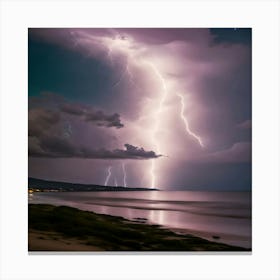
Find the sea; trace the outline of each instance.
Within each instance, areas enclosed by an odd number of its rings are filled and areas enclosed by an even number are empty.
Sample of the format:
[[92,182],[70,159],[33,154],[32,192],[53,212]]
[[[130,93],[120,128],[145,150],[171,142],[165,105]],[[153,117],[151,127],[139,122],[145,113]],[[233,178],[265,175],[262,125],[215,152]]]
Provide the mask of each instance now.
[[65,205],[97,213],[123,217],[136,222],[161,225],[162,227],[170,229],[179,234],[189,233],[212,241],[249,248],[252,248],[252,237],[251,192],[179,191],[112,191],[109,192],[40,192],[29,195],[29,203],[39,203],[57,205]]

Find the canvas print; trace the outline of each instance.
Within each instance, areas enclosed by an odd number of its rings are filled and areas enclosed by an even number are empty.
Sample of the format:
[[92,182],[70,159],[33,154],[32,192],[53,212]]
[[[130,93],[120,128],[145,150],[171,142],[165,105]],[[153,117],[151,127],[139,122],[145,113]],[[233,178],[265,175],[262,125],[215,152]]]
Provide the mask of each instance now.
[[251,140],[251,109],[251,28],[29,28],[28,33],[28,248],[29,252],[178,252],[248,252],[252,249],[251,218]]

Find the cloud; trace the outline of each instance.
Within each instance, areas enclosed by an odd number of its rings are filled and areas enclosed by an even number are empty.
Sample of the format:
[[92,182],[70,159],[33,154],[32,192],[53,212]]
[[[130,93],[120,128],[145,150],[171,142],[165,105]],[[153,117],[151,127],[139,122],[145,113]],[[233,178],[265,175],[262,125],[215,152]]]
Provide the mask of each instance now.
[[33,109],[29,110],[28,115],[28,135],[31,136],[38,136],[42,134],[60,121],[60,113],[58,112],[46,109],[42,109],[36,108],[38,109]]
[[44,152],[45,156],[56,157],[66,157],[77,156],[79,153],[79,149],[67,138],[62,137],[55,135],[47,135],[49,136],[42,137],[40,140],[40,146]]
[[37,137],[31,136],[29,136],[28,139],[28,153],[31,155],[36,156],[40,156],[41,154],[41,156],[45,154],[44,150],[42,149],[40,145],[40,141]]
[[57,105],[62,104],[66,102],[65,98],[63,96],[50,91],[41,91],[39,95],[37,96],[29,96],[28,101],[28,106],[30,111],[30,109],[39,108],[46,108],[51,109],[49,108],[57,107]]
[[120,115],[116,113],[112,114],[107,114],[100,110],[96,111],[95,110],[91,108],[87,108],[81,105],[77,104],[72,104],[66,103],[66,104],[61,105],[60,110],[65,113],[77,116],[80,116],[87,122],[95,124],[98,126],[110,127],[121,128],[125,125],[121,124]]
[[142,148],[137,147],[129,144],[125,144],[125,149],[118,149],[112,150],[104,149],[91,149],[84,147],[80,147],[73,144],[70,139],[57,136],[57,135],[45,135],[39,138],[33,137],[29,137],[29,156],[34,157],[57,158],[80,158],[103,159],[136,159],[136,160],[157,158],[162,155],[158,155],[153,151],[146,151]]
[[[29,116],[28,133],[29,139],[28,146],[29,156],[34,157],[59,158],[67,158],[71,157],[80,158],[124,158],[139,159],[154,158],[158,157],[154,152],[141,149],[128,144],[128,149],[122,150],[121,149],[109,150],[99,148],[95,149],[87,148],[87,147],[96,145],[95,141],[98,137],[99,130],[95,132],[94,139],[91,139],[90,143],[84,143],[83,139],[79,139],[74,137],[66,137],[61,128],[62,125],[65,120],[65,113],[77,118],[72,120],[76,125],[76,130],[80,132],[83,131],[82,126],[88,123],[95,124],[96,126],[120,128],[124,126],[121,122],[119,114],[107,114],[100,110],[95,110],[90,106],[71,103],[63,102],[55,106],[49,106],[53,109],[38,107],[29,109],[28,118]],[[101,133],[105,135],[106,142],[102,142],[102,146],[108,144],[111,136],[106,135],[105,131]],[[76,122],[79,118],[82,122]],[[100,144],[96,144],[100,147]]]
[[139,148],[135,146],[129,144],[125,144],[125,149],[116,149],[111,151],[109,150],[104,149],[92,150],[86,149],[82,149],[82,153],[83,157],[89,158],[110,159],[135,159],[139,160],[144,159],[149,159],[161,157],[161,155],[157,155],[154,151],[146,151],[142,148]]
[[142,148],[138,148],[135,146],[128,144],[123,145],[126,147],[126,154],[132,156],[130,157],[139,158],[157,158],[161,156],[163,155],[156,155],[155,152],[151,151],[146,151]]
[[[84,105],[71,103],[63,102],[59,95],[52,94],[50,100],[48,95],[42,95],[42,97],[37,97],[36,102],[37,102],[36,107],[31,106],[28,113],[28,136],[38,136],[50,130],[54,126],[64,119],[62,114],[65,113],[81,119],[84,122],[93,124],[100,127],[111,127],[120,128],[124,127],[121,121],[120,115],[116,113],[110,114],[105,113],[101,110],[94,110],[92,107]],[[57,108],[56,103],[52,104],[52,100],[54,99],[62,101]],[[47,104],[47,108],[43,107],[42,100]]]
[[66,104],[63,104],[60,108],[61,111],[69,114],[80,116],[84,114],[86,109],[81,106],[76,104],[64,103]]
[[83,105],[63,102],[56,110],[53,110],[45,108],[33,108],[29,110],[29,122],[28,133],[29,137],[28,144],[29,157],[54,158],[80,158],[103,159],[134,159],[138,160],[156,158],[161,157],[153,151],[148,151],[129,144],[125,144],[125,149],[115,149],[113,150],[101,148],[96,149],[92,149],[77,143],[74,143],[72,139],[64,137],[58,133],[60,121],[63,121],[63,114],[67,114],[72,115],[81,119],[86,123],[92,123],[97,126],[123,128],[119,114],[107,114],[100,110],[96,111],[91,107]]
[[121,122],[120,117],[120,115],[116,113],[111,115],[107,115],[105,114],[101,111],[95,111],[97,112],[92,111],[85,114],[85,119],[87,122],[91,122],[95,123],[99,126],[113,127],[120,128],[124,126]]

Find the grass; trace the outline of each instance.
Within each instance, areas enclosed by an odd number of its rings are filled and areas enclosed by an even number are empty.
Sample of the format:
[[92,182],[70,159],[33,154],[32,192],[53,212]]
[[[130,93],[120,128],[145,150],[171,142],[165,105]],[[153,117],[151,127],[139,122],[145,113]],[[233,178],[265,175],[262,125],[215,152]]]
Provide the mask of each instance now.
[[103,251],[248,251],[247,249],[209,241],[192,235],[179,235],[155,225],[139,224],[130,222],[121,217],[116,217],[107,215],[97,214],[92,212],[84,211],[75,208],[64,206],[58,206],[38,204],[29,204],[29,210],[28,214],[29,220],[29,229],[51,232],[56,232],[61,234],[66,237],[74,237],[84,242],[84,244],[96,246],[105,250]]

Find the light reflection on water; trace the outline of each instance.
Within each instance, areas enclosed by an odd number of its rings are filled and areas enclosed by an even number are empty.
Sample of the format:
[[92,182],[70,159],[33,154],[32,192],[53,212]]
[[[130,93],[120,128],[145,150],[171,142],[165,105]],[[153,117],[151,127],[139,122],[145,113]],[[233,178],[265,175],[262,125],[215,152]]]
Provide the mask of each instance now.
[[251,246],[251,192],[204,192],[182,191],[143,191],[141,192],[73,192],[51,193],[38,193],[34,194],[30,203],[46,203],[58,205],[66,205],[98,213],[119,216],[132,220],[136,218],[143,218],[147,219],[148,223],[157,224],[171,228],[178,228],[213,233],[225,234],[239,236],[233,240],[225,240],[226,243],[249,247]]

